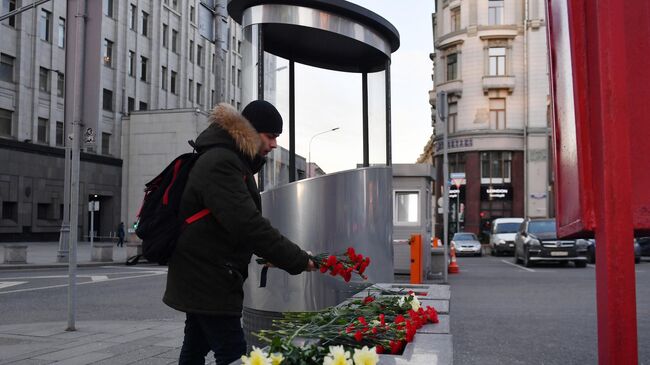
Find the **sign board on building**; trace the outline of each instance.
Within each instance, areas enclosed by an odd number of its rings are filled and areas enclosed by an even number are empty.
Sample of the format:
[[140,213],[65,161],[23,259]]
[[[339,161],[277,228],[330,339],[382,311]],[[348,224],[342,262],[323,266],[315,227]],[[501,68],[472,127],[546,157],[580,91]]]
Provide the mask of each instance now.
[[100,207],[99,201],[89,201],[88,204],[88,211],[91,212],[95,211],[99,211]]
[[512,187],[509,185],[503,184],[505,185],[485,185],[481,186],[481,200],[485,201],[492,200],[512,200]]

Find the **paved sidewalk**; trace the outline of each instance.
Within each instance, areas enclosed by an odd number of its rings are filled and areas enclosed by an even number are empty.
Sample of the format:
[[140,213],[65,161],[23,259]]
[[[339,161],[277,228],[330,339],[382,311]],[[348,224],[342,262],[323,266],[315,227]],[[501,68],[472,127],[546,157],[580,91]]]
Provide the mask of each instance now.
[[[57,258],[59,242],[17,242],[14,244],[20,244],[27,245],[27,264],[8,264],[4,263],[4,245],[15,243],[2,242],[0,246],[2,246],[2,256],[0,256],[0,270],[13,269],[67,267],[67,262],[61,263],[57,262]],[[122,247],[117,247],[115,243],[113,245],[113,262],[95,262],[91,261],[91,253],[90,242],[79,242],[77,249],[77,265],[81,267],[90,266],[124,265],[127,257],[127,251],[126,244]],[[105,244],[105,242],[100,243]]]

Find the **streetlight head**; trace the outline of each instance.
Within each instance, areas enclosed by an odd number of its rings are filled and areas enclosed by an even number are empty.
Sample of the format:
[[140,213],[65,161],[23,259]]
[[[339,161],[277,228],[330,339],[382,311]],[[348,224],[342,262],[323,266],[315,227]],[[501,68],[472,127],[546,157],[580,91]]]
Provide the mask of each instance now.
[[333,131],[335,131],[341,128],[338,127],[336,127],[331,130]]

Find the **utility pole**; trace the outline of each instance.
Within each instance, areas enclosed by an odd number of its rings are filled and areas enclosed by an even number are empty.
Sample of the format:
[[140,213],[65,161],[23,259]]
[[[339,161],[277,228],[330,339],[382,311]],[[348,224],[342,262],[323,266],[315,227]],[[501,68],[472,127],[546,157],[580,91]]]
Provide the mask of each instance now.
[[66,61],[65,72],[67,80],[65,88],[65,120],[71,131],[70,135],[72,139],[70,169],[70,176],[65,180],[70,182],[69,207],[69,252],[68,309],[68,316],[67,331],[75,331],[76,299],[77,242],[78,237],[79,199],[80,142],[81,138],[80,127],[82,123],[84,66],[86,7],[86,0],[68,0],[66,12],[68,23],[66,31],[66,37],[68,41],[66,47]]
[[437,103],[436,108],[438,117],[443,127],[443,240],[445,263],[445,267],[443,273],[443,278],[444,282],[448,282],[448,265],[447,261],[448,253],[449,207],[449,182],[448,159],[448,145],[447,141],[448,137],[448,129],[446,124],[448,109],[447,93],[442,91],[437,94]]

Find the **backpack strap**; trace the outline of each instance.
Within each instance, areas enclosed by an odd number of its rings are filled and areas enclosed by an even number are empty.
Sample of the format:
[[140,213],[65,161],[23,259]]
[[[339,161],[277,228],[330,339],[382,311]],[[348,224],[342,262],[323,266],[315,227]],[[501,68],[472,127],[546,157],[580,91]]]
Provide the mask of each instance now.
[[209,209],[205,208],[204,209],[196,213],[184,220],[184,226],[187,225],[191,224],[210,214],[210,213]]

